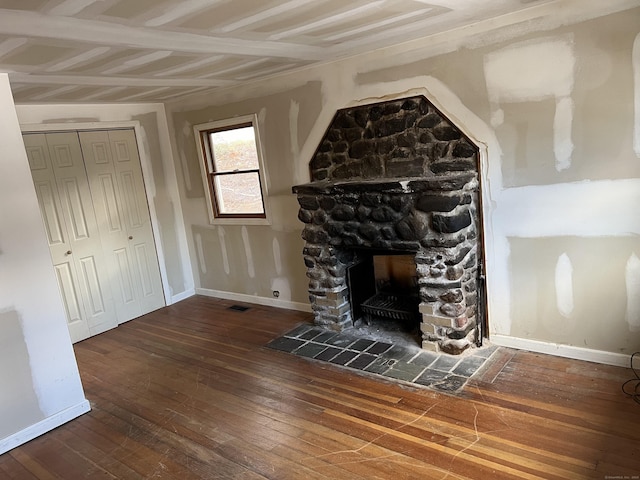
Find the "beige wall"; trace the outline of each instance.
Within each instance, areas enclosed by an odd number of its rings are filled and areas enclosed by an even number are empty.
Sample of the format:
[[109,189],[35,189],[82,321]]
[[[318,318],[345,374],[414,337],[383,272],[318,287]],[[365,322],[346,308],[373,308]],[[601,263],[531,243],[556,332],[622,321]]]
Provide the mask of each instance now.
[[[561,354],[622,363],[632,351],[640,350],[640,260],[640,214],[640,138],[639,118],[640,74],[640,9],[634,9],[572,24],[551,12],[542,21],[489,30],[468,39],[461,32],[429,41],[411,43],[292,74],[167,106],[172,127],[178,177],[197,288],[264,301],[270,298],[273,285],[286,285],[287,294],[280,297],[296,308],[306,304],[306,279],[302,256],[301,227],[290,186],[308,181],[307,165],[336,108],[418,93],[425,94],[481,147],[490,333],[495,342],[553,351],[561,343]],[[273,224],[269,227],[209,226],[192,130],[194,124],[251,113],[259,116],[265,150]]]

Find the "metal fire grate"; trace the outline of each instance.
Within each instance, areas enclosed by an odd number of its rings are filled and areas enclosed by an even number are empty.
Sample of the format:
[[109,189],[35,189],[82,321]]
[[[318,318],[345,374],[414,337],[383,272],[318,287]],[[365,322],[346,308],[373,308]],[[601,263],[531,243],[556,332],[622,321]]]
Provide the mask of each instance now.
[[390,319],[405,322],[410,322],[416,320],[418,311],[419,298],[416,296],[393,294],[381,292],[371,297],[361,304],[361,308],[368,318],[367,321],[372,317],[377,317],[385,319]]

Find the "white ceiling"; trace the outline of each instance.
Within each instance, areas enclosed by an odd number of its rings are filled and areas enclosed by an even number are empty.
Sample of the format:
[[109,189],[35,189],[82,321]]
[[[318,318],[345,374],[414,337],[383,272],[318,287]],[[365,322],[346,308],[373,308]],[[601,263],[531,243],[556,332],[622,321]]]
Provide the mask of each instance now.
[[0,71],[9,73],[15,99],[18,103],[85,102],[163,102],[210,89],[258,80],[264,77],[439,33],[557,0],[0,0]]

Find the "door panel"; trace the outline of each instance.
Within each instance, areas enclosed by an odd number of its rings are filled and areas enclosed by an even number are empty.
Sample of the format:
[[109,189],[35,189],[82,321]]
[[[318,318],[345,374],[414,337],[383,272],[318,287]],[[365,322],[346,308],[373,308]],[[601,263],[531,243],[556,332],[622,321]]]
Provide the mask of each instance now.
[[74,152],[71,151],[72,146],[75,141],[74,134],[47,134],[47,136],[52,135],[62,135],[65,137],[60,141],[67,142],[72,142],[70,143],[56,144],[50,145],[50,149],[53,161],[54,161],[54,169],[59,168],[74,167],[81,160],[77,158],[77,151],[76,154],[75,164],[74,161]]
[[93,142],[91,145],[93,156],[93,161],[97,164],[109,164],[111,160],[111,156],[109,151],[109,147],[107,142]]
[[114,254],[117,261],[120,285],[123,302],[126,304],[131,304],[135,302],[135,296],[130,266],[127,249],[120,249],[114,250]]
[[148,253],[146,244],[138,244],[134,246],[137,263],[138,264],[141,283],[141,289],[143,297],[149,297],[154,294],[154,290],[152,280],[151,268],[148,262],[149,255]]
[[44,135],[31,135],[30,138],[35,141],[43,143],[41,144],[33,143],[25,146],[27,153],[31,171],[47,170],[49,167],[48,155],[46,151],[46,143],[44,139]]
[[119,179],[129,242],[135,251],[131,257],[134,261],[135,273],[137,280],[139,300],[143,311],[147,313],[163,306],[164,302],[164,297],[151,224],[149,211],[134,130],[111,130],[108,136],[114,159],[114,165]]
[[76,342],[161,307],[165,304],[156,252],[135,137],[133,130],[28,134],[23,136],[57,277],[66,311],[72,340]]
[[[98,176],[100,182],[96,182],[97,187],[100,189],[97,196],[101,199],[104,205],[104,215],[107,220],[110,233],[123,233],[123,228],[119,211],[116,190],[113,180],[113,176],[110,174],[103,174]],[[102,208],[98,211],[102,212]]]
[[40,181],[34,183],[41,211],[45,225],[49,246],[65,244],[62,221],[60,217],[60,211],[55,198],[55,185],[50,181]]
[[66,261],[65,254],[70,248],[66,234],[67,227],[62,214],[62,209],[55,179],[44,134],[30,134],[23,137],[37,196],[43,217],[54,264]]
[[91,317],[97,317],[105,312],[105,303],[102,294],[102,288],[99,280],[95,262],[93,257],[88,257],[80,260],[82,275],[85,285],[85,287],[89,294],[88,312]]
[[89,327],[77,281],[78,278],[75,263],[72,256],[67,254],[71,247],[67,234],[67,226],[62,211],[62,207],[46,140],[45,134],[32,134],[23,136],[26,151],[30,166],[48,240],[53,264],[66,313],[68,326],[71,338],[75,342],[90,336]]
[[94,205],[99,224],[105,255],[109,260],[110,278],[115,297],[119,323],[133,319],[143,314],[141,307],[137,301],[138,296],[135,291],[137,280],[132,276],[135,269],[131,264],[131,256],[129,252],[129,243],[126,227],[126,220],[123,213],[123,202],[118,180],[116,174],[107,130],[94,132],[80,132],[79,136],[83,151],[87,170],[94,199]]
[[117,319],[110,288],[100,283],[99,278],[106,273],[106,268],[84,167],[79,142],[75,133],[56,133],[52,134],[27,134],[23,136],[36,191],[63,302],[66,310],[69,329],[72,341],[76,342],[117,325]]
[[74,279],[73,268],[70,262],[56,264],[54,266],[67,316],[67,321],[72,341],[74,342],[90,337],[89,327],[84,315],[83,308],[81,304]]
[[137,154],[133,155],[131,153],[131,145],[127,139],[118,139],[114,138],[113,139],[114,135],[110,135],[112,146],[113,144],[113,152],[117,162],[126,162],[133,161],[137,159]]
[[62,211],[65,220],[70,248],[76,265],[77,284],[83,300],[85,317],[92,335],[96,334],[117,326],[118,320],[111,287],[108,281],[100,282],[101,278],[108,279],[108,264],[104,256],[100,232],[94,210],[92,197],[77,132],[65,132],[63,133],[46,133],[46,140],[61,201]]
[[[116,305],[121,323],[164,306],[164,298],[141,169],[133,130],[113,130],[107,131],[80,132],[79,135],[95,201],[96,214],[99,220],[106,255],[110,258],[112,277],[118,279]],[[138,252],[139,244],[143,248]]]
[[136,184],[131,171],[125,171],[120,174],[120,180],[122,188],[123,197],[126,217],[128,220],[128,225],[129,229],[134,229],[143,227],[143,222],[142,217],[146,216],[143,213],[146,208],[146,205],[139,205],[138,202],[141,198],[136,193]]
[[60,182],[61,190],[71,222],[70,221],[72,239],[76,241],[86,240],[90,238],[85,209],[82,201],[91,201],[87,198],[83,199],[76,178],[66,178]]

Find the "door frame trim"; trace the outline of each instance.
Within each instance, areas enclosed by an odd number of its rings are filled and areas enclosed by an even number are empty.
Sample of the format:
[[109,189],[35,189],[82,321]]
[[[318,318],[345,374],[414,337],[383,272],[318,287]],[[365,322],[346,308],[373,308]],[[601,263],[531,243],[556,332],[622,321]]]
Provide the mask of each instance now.
[[89,131],[121,129],[133,129],[135,134],[139,160],[141,165],[143,180],[154,240],[165,302],[166,306],[174,304],[174,300],[171,295],[171,289],[169,284],[164,252],[162,246],[158,218],[154,203],[148,200],[154,196],[155,189],[150,161],[143,148],[142,137],[142,129],[140,121],[118,121],[71,123],[27,124],[20,124],[22,134],[35,133],[46,133],[76,131]]

